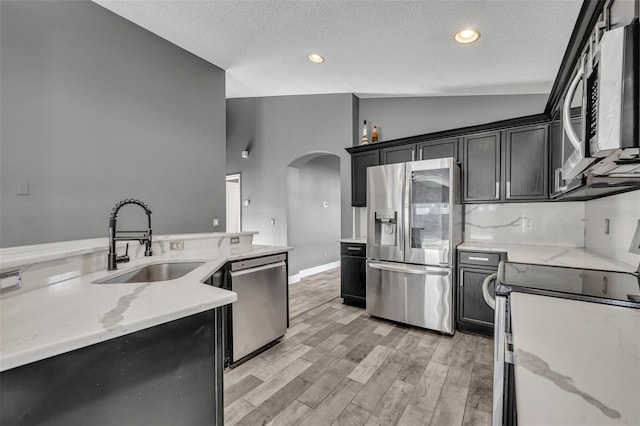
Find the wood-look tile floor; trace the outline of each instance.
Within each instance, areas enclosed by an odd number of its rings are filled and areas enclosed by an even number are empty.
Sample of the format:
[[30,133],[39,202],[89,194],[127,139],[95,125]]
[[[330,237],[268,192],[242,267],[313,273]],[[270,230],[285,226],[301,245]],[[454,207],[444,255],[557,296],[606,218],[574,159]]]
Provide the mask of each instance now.
[[369,317],[363,309],[343,305],[339,296],[340,270],[334,270],[308,277],[290,286],[290,327],[281,342],[259,356],[225,373],[225,425],[427,425],[441,426],[456,425],[487,425],[491,424],[492,392],[492,361],[493,343],[491,339],[458,332],[452,337],[429,331],[400,325]]

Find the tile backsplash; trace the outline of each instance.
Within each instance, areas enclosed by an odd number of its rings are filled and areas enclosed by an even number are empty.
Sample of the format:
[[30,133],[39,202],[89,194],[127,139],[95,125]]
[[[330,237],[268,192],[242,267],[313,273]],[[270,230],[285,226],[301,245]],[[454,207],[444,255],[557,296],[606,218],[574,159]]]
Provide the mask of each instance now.
[[521,244],[584,247],[585,207],[585,202],[542,202],[535,203],[469,204],[465,205],[465,241],[496,242]]
[[[640,261],[640,255],[629,252],[630,246],[637,226],[640,226],[640,190],[588,201],[585,204],[586,231],[585,236],[585,247],[589,249],[632,265],[637,265]],[[605,233],[605,222],[608,218],[609,234]]]

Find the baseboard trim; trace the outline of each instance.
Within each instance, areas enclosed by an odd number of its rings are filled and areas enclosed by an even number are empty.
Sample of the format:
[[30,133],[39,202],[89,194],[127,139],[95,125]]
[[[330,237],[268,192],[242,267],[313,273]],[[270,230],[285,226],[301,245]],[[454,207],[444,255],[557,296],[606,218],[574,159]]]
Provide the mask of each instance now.
[[289,276],[289,284],[293,284],[299,282],[302,278],[319,273],[334,269],[340,267],[340,260],[333,262],[301,270],[298,274],[293,275]]
[[288,279],[288,283],[289,285],[294,284],[300,281],[301,279],[300,274],[294,274],[296,275],[289,276]]

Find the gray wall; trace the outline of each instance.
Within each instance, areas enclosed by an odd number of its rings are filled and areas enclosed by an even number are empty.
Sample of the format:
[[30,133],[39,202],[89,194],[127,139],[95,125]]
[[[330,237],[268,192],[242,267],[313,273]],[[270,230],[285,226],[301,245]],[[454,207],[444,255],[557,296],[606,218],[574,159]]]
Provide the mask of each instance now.
[[[330,95],[297,96],[235,99],[227,99],[227,173],[242,173],[242,199],[250,199],[250,206],[243,206],[242,217],[242,229],[259,231],[254,240],[258,244],[287,245],[287,197],[286,180],[288,167],[294,161],[311,153],[329,153],[340,157],[341,236],[352,236],[351,179],[351,168],[350,157],[344,148],[350,146],[353,138],[353,96],[349,94],[334,94]],[[241,151],[248,148],[251,154],[248,159],[241,159]],[[317,264],[326,263],[320,257]],[[271,218],[275,219],[275,225],[270,224]]]
[[[367,120],[370,133],[373,125],[378,125],[380,142],[389,140],[456,128],[487,123],[495,121],[542,113],[549,95],[497,95],[493,96],[426,97],[404,98],[361,98],[359,102],[359,130],[358,135],[361,135],[363,120]],[[354,141],[354,145],[358,145],[361,141],[358,136]]]
[[[108,216],[114,204],[124,198],[132,197],[144,200],[152,210],[153,229],[155,234],[212,231],[212,217],[220,217],[220,231],[225,229],[225,77],[224,71],[89,1],[64,1],[24,2],[2,1],[1,6],[1,210],[1,247],[106,236]],[[30,196],[16,196],[19,183],[30,182]],[[129,216],[139,215],[132,207]]]
[[[287,213],[288,217],[287,232],[289,243],[296,249],[290,254],[289,271],[290,275],[296,274],[301,270],[340,260],[340,251],[337,242],[341,237],[340,208],[340,159],[334,155],[320,155],[297,167],[289,167],[287,182],[288,199],[287,204]],[[327,201],[327,208],[322,204]]]

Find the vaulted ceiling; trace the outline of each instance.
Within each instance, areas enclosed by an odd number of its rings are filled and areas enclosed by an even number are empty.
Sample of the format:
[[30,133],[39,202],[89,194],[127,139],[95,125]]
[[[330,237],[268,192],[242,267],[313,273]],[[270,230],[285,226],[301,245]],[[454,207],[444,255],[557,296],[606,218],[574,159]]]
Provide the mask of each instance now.
[[[227,98],[331,93],[354,93],[361,97],[404,96],[436,96],[549,93],[559,67],[582,2],[578,0],[485,0],[463,1],[450,0],[396,1],[322,1],[120,0],[94,0],[100,5],[210,62],[226,70]],[[455,33],[467,27],[477,28],[482,35],[477,42],[467,45],[457,44],[453,38]],[[311,52],[324,55],[325,63],[314,64],[306,58]]]

